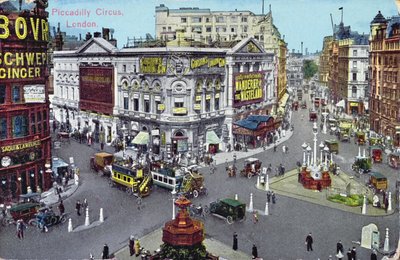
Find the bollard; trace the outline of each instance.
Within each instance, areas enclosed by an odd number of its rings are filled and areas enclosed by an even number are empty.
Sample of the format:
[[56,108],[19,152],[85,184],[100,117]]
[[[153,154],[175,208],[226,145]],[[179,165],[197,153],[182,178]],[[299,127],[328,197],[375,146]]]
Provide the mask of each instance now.
[[100,208],[99,221],[100,222],[104,222],[103,208]]
[[363,203],[362,210],[362,214],[365,215],[367,210],[366,207],[367,207],[366,204],[366,196],[364,195]]
[[258,188],[260,184],[260,177],[258,174],[257,179],[257,186],[256,184],[257,188]]
[[73,231],[72,220],[73,219],[69,218],[68,225],[68,232],[72,232]]
[[235,194],[235,200],[238,200],[238,194]]
[[265,211],[264,213],[267,217],[269,214],[269,205],[267,200],[265,207]]
[[392,211],[392,206],[391,195],[392,195],[390,191],[388,194],[388,206],[387,211],[389,211],[387,212]]
[[269,176],[267,173],[266,177],[265,186],[265,191],[268,191],[269,189]]
[[358,149],[359,147],[358,152],[358,157],[361,157],[361,147],[359,145]]
[[249,209],[248,207],[249,212],[253,212],[254,208],[253,207],[253,195],[254,194],[250,193],[250,198]]
[[389,250],[389,228],[386,228],[386,232],[385,236],[384,245],[383,251],[388,252]]
[[87,206],[86,210],[85,225],[85,226],[89,226],[90,224],[89,213],[89,209]]

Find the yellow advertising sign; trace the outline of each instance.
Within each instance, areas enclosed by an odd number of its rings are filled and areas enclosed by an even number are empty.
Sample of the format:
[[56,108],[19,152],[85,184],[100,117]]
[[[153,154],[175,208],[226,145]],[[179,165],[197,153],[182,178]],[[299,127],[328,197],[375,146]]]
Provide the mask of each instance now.
[[158,104],[157,109],[157,110],[162,111],[166,110],[165,109],[165,104]]
[[187,108],[183,107],[174,107],[173,110],[173,114],[187,114]]
[[47,54],[43,52],[21,52],[19,53],[5,52],[0,54],[0,79],[17,79],[34,78],[39,77],[43,74],[41,68],[47,65]]
[[201,96],[196,96],[195,100],[197,101],[201,101]]
[[224,58],[209,58],[206,56],[207,57],[203,57],[196,59],[192,59],[191,62],[191,69],[195,69],[206,65],[210,68],[210,67],[214,67],[216,66],[221,67],[225,66],[226,62]]
[[219,92],[218,94],[217,92],[215,95],[215,98],[219,98],[220,96]]
[[206,100],[210,100],[211,99],[211,95],[209,94],[207,95],[206,96]]
[[262,100],[263,96],[263,86],[264,72],[251,72],[249,73],[241,73],[234,75],[234,106],[240,106],[257,102]]
[[201,110],[201,104],[196,103],[195,105],[194,103],[194,110]]
[[357,106],[358,106],[358,103],[354,102],[350,102],[350,106],[354,106],[352,107]]
[[8,39],[8,37],[15,35],[20,40],[24,40],[27,38],[32,38],[36,41],[49,41],[49,26],[47,20],[39,18],[31,17],[30,18],[26,17],[17,17],[14,24],[13,20],[10,24],[9,18],[5,15],[0,15],[0,39]]
[[163,62],[163,58],[157,57],[145,57],[140,60],[140,70],[142,73],[157,74],[165,74],[166,72],[167,67],[165,66]]
[[6,146],[1,147],[1,150],[3,152],[1,153],[14,151],[27,149],[29,148],[36,147],[41,145],[41,142],[39,141],[34,141],[32,142],[25,143],[19,144],[17,144]]

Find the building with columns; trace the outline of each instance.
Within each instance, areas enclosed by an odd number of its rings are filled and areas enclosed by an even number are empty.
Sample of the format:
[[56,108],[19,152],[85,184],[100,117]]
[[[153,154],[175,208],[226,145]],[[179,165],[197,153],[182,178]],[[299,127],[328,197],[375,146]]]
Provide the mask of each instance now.
[[370,39],[370,57],[369,61],[370,69],[370,128],[380,134],[388,137],[395,147],[400,147],[400,91],[399,74],[400,52],[400,46],[399,42],[400,36],[400,16],[396,16],[386,19],[379,11],[372,21],[370,26],[371,30]]
[[[257,41],[251,38],[246,38],[231,47],[212,48],[178,47],[171,44],[164,47],[146,48],[124,48],[119,50],[102,38],[96,37],[89,40],[76,51],[55,51],[54,56],[54,85],[55,91],[53,108],[56,119],[62,122],[69,122],[73,129],[85,129],[93,133],[95,141],[103,141],[109,145],[119,136],[127,135],[132,144],[139,145],[166,159],[178,154],[186,154],[193,156],[207,152],[216,152],[220,149],[225,149],[228,143],[233,144],[232,124],[239,119],[234,116],[246,115],[251,111],[256,111],[260,114],[270,114],[276,101],[273,74],[273,54],[266,53]],[[127,134],[121,131],[126,128]]]

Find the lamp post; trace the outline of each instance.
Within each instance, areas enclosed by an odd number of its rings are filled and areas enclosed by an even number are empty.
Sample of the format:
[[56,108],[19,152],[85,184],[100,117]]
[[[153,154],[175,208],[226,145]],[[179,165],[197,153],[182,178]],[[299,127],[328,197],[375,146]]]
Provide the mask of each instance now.
[[314,136],[313,142],[314,140],[313,159],[314,165],[316,164],[317,150],[317,139],[318,129],[317,124],[315,121],[313,124],[313,128],[312,128]]
[[329,154],[329,147],[325,146],[324,148],[325,156],[325,165],[328,166],[327,162]]
[[306,149],[308,146],[305,142],[302,144],[303,154],[303,166],[306,165]]
[[125,125],[124,123],[121,129],[123,136],[123,157],[125,157],[126,145],[126,139],[127,129]]
[[322,115],[323,117],[324,115],[324,120],[322,132],[324,133],[322,134],[327,134],[327,124],[326,126],[327,117],[328,113],[327,112],[323,112]]
[[312,148],[308,145],[306,149],[307,153],[307,166],[311,165],[310,164],[310,157]]
[[172,197],[173,207],[172,220],[175,220],[175,214],[176,216],[175,209],[175,202],[177,191],[176,193],[175,185],[174,188],[172,192],[171,191]]
[[320,163],[322,166],[323,162],[323,154],[324,144],[321,140],[320,146],[319,144],[320,152]]

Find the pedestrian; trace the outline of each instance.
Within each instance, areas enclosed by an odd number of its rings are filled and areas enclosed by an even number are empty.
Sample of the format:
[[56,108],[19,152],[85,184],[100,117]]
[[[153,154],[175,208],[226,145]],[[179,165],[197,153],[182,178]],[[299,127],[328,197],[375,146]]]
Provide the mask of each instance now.
[[61,195],[62,191],[61,187],[56,187],[56,189],[58,196],[59,200],[62,200],[62,196]]
[[140,242],[138,238],[137,240],[135,240],[134,248],[135,250],[135,256],[138,257],[140,253]]
[[350,247],[347,252],[347,260],[352,260],[352,253]]
[[388,211],[388,207],[389,203],[388,198],[387,196],[384,201],[384,203],[386,214]]
[[76,207],[77,215],[79,216],[82,214],[80,213],[81,207],[81,203],[79,199],[76,203]]
[[273,149],[275,153],[277,151],[277,147],[275,143],[274,142],[274,146]]
[[102,255],[102,259],[109,259],[109,248],[107,244],[104,244]]
[[377,260],[377,254],[375,249],[373,249],[371,253],[370,260]]
[[282,151],[285,155],[286,151],[286,146],[284,144],[282,147]]
[[276,197],[274,192],[272,190],[271,196],[273,205],[274,204],[276,203]]
[[233,250],[235,250],[235,252],[238,248],[238,243],[237,234],[238,233],[234,232],[233,237]]
[[352,260],[356,260],[356,249],[354,246],[351,251]]
[[305,242],[305,243],[307,247],[307,251],[311,251],[309,250],[313,251],[312,245],[313,243],[312,233],[310,232],[307,236]]
[[133,256],[135,252],[135,248],[134,247],[135,243],[135,239],[133,235],[131,235],[129,240],[129,244],[130,256]]
[[255,244],[253,244],[252,251],[252,255],[253,259],[259,258],[258,257],[258,252],[257,248]]
[[258,221],[258,213],[255,209],[253,212],[253,222],[255,225]]
[[344,248],[340,239],[337,243],[337,253],[341,252],[342,254],[344,252]]
[[267,194],[267,202],[270,203],[271,197],[271,193],[268,189]]
[[65,208],[63,204],[63,201],[61,200],[58,206],[59,212],[60,212],[60,216],[64,214],[65,210]]
[[19,219],[17,222],[16,229],[17,227],[17,236],[20,240],[24,239],[24,230],[26,227],[22,219]]

